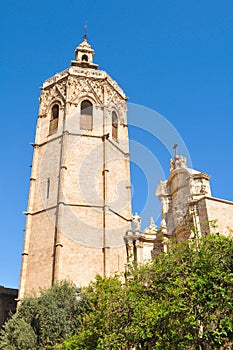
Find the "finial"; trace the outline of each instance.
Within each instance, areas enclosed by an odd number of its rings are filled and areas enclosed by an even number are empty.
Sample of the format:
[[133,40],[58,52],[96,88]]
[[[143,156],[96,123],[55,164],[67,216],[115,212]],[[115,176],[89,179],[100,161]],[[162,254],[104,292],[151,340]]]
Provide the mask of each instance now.
[[178,144],[174,144],[173,148],[175,153],[174,156],[174,158],[177,154],[177,150]]
[[84,35],[83,39],[86,40],[87,40],[87,26],[88,25],[84,24]]

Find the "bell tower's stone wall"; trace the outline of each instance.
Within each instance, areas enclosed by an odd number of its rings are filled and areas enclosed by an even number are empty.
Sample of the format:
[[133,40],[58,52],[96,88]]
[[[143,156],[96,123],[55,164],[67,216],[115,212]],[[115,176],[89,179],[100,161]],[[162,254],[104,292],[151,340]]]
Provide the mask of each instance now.
[[80,286],[88,284],[98,274],[104,276],[123,271],[126,260],[126,252],[123,238],[125,233],[131,226],[131,201],[128,136],[126,109],[126,96],[117,84],[106,72],[97,70],[98,66],[92,62],[94,52],[85,39],[76,50],[76,61],[72,61],[70,68],[45,81],[42,88],[32,167],[26,225],[19,294],[19,299],[41,288],[48,288],[56,281],[68,279]]

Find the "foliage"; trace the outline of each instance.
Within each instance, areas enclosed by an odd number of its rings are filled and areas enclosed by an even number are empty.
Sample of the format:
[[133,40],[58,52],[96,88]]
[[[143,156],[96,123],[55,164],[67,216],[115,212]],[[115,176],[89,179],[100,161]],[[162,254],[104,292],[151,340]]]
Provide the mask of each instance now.
[[39,297],[27,297],[23,299],[19,308],[18,313],[14,315],[5,325],[1,333],[0,344],[0,349],[9,350],[21,349],[25,350],[30,349],[51,349],[56,344],[63,341],[68,335],[72,335],[79,325],[78,324],[77,316],[85,307],[85,300],[80,297],[77,300],[77,291],[74,286],[67,282],[63,282],[55,285],[50,289],[46,290],[41,290]]
[[0,345],[0,349],[9,350],[21,349],[28,350],[36,349],[36,336],[31,326],[24,319],[20,318],[15,314],[12,317],[6,324],[4,334],[1,339]]
[[132,270],[125,284],[117,276],[104,279],[97,275],[96,281],[78,293],[75,287],[66,282],[54,286],[49,290],[41,292],[39,297],[28,297],[23,300],[17,314],[13,316],[5,325],[0,338],[0,349],[9,350],[23,349],[28,350],[48,349],[81,350],[110,349],[114,350],[139,349],[150,350],[154,349],[165,350],[188,350],[227,349],[226,343],[233,344],[233,243],[232,239],[216,235],[209,235],[203,239],[197,238],[193,240],[171,245],[168,254],[161,253],[153,262]]
[[121,284],[120,280],[116,277],[103,279],[98,275],[94,284],[86,290],[88,296],[89,306],[88,312],[84,315],[80,315],[80,322],[82,326],[78,334],[65,342],[65,349],[100,349],[104,348],[109,349],[126,349],[128,342],[125,334],[132,312],[131,305],[126,286]]
[[79,315],[80,328],[76,335],[67,339],[64,344],[64,349],[69,350],[78,349],[82,350],[101,349],[131,349],[134,345],[136,349],[162,349],[167,350],[190,349],[224,349],[225,344],[233,341],[233,321],[232,317],[233,309],[233,244],[232,239],[214,235],[209,236],[196,242],[185,241],[181,244],[172,246],[168,254],[161,254],[151,263],[133,271],[131,277],[124,286],[116,277],[105,279],[98,277],[95,283],[84,292],[89,303],[85,313]]

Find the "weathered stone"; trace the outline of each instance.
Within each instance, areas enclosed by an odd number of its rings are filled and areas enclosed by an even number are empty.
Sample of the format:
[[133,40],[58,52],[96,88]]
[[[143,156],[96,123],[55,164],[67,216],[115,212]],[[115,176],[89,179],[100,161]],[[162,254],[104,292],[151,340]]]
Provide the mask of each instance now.
[[[34,151],[28,206],[20,283],[19,298],[43,288],[48,288],[56,281],[68,279],[80,286],[88,284],[98,274],[105,276],[124,271],[126,260],[126,251],[123,238],[126,231],[131,228],[131,205],[128,134],[126,110],[126,96],[120,87],[110,77],[106,72],[97,70],[98,66],[93,63],[94,52],[85,38],[75,51],[76,61],[71,61],[71,67],[45,81],[42,88]],[[87,110],[83,109],[84,105],[92,106]],[[85,118],[89,122],[85,125]]]

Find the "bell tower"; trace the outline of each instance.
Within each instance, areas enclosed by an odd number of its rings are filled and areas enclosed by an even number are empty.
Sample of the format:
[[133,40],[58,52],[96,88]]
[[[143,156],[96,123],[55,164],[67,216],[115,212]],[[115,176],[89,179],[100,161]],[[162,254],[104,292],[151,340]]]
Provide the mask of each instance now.
[[104,277],[114,273],[124,271],[126,256],[124,241],[125,232],[131,228],[131,200],[128,135],[126,108],[127,97],[115,81],[104,71],[98,69],[98,65],[93,63],[94,51],[88,42],[85,34],[82,43],[75,49],[75,59],[68,68],[45,81],[42,87],[33,158],[26,223],[20,282],[19,299],[41,288],[50,288],[55,281],[69,279],[79,286],[86,285],[99,274]]

